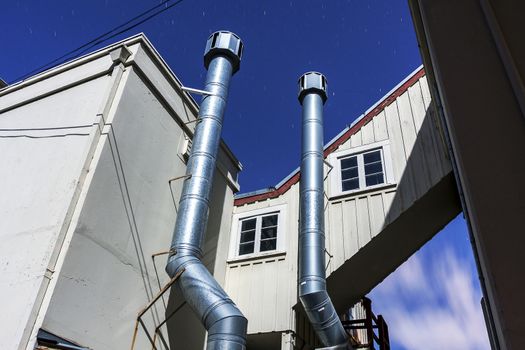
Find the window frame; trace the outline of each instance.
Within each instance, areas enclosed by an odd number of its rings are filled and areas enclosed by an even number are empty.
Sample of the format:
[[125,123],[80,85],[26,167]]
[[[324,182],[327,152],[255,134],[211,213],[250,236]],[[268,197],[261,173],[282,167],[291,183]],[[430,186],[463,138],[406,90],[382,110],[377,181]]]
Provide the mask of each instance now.
[[[389,140],[378,142],[352,148],[343,151],[331,153],[329,157],[329,162],[333,167],[330,176],[330,189],[331,197],[358,193],[378,189],[385,187],[390,187],[396,184],[394,179],[393,172]],[[381,152],[382,163],[384,182],[376,185],[366,186],[366,180],[364,158],[364,154],[378,150]],[[359,187],[354,189],[344,191],[342,188],[341,160],[353,156],[357,156],[357,162],[358,175],[359,183]]]
[[[286,205],[275,206],[253,210],[246,212],[234,214],[232,222],[229,256],[228,261],[249,259],[284,253],[285,249],[284,243],[285,239],[284,234],[285,234],[286,216]],[[273,214],[277,214],[276,249],[267,251],[260,251],[261,236],[262,218]],[[242,221],[257,218],[254,241],[254,253],[239,255]]]

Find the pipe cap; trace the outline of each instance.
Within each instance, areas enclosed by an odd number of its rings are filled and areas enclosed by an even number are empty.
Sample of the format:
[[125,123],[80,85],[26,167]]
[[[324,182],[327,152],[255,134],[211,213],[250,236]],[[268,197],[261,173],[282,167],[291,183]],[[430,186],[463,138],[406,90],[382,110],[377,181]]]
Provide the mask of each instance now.
[[304,74],[299,78],[298,83],[298,98],[300,103],[302,104],[303,99],[306,94],[314,92],[319,94],[323,100],[323,103],[325,103],[327,99],[327,80],[325,76],[321,73],[312,71]]
[[233,68],[233,74],[239,70],[243,49],[243,44],[239,36],[229,31],[217,31],[208,38],[204,55],[204,64],[207,69],[214,56],[220,54],[228,56],[231,59]]

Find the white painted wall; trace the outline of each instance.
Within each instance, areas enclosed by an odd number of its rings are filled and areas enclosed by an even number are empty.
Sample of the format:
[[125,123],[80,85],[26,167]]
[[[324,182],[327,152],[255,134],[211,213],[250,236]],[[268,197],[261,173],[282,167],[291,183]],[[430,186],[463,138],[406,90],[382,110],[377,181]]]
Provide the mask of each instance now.
[[26,101],[33,93],[26,94],[21,90],[13,93],[21,105],[11,107],[7,101],[11,95],[0,96],[0,103],[4,109],[0,114],[0,150],[2,165],[0,169],[0,240],[0,305],[4,317],[0,317],[0,335],[5,349],[17,349],[28,336],[38,311],[39,303],[47,287],[61,243],[64,237],[86,169],[86,165],[97,130],[97,110],[100,106],[109,77],[104,76],[38,100]]
[[[0,93],[0,151],[2,155],[0,212],[2,216],[0,223],[0,286],[1,306],[8,317],[0,318],[0,334],[7,349],[33,349],[39,327],[55,334],[92,349],[129,349],[136,315],[160,289],[150,255],[169,249],[183,181],[168,181],[184,174],[186,166],[179,154],[183,140],[192,135],[197,113],[196,103],[180,89],[180,83],[143,36],[139,35]],[[216,260],[226,260],[227,247],[217,239],[218,232],[230,230],[234,191],[238,189],[237,176],[240,166],[226,146],[222,143],[215,179],[204,259],[205,264],[223,280],[225,269],[217,267]],[[166,317],[164,303],[161,299],[144,318],[150,332]],[[110,52],[121,49],[124,44],[132,54],[126,61],[112,61]],[[166,255],[157,258],[158,275],[161,285],[169,280],[164,271]],[[205,335],[197,328],[184,335],[202,346]],[[149,343],[142,330],[138,335],[136,349],[149,348]],[[181,301],[167,293],[164,300],[170,307]]]

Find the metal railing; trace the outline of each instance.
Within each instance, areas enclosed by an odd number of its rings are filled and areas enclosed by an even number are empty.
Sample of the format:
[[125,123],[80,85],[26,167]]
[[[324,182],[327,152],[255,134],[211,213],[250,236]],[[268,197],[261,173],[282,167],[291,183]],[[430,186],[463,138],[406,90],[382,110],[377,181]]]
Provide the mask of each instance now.
[[390,350],[390,346],[388,328],[387,324],[382,315],[375,315],[372,311],[371,300],[365,297],[353,307],[353,314],[360,318],[349,319],[351,317],[345,317],[346,319],[342,321],[343,326],[350,335],[353,347],[357,349],[382,350]]

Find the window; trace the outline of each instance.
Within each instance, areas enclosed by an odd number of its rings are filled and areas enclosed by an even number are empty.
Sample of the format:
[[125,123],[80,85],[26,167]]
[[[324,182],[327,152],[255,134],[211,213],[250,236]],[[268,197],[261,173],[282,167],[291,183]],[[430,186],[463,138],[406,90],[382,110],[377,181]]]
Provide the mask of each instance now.
[[337,195],[351,192],[355,192],[370,188],[380,187],[386,185],[394,183],[391,169],[390,152],[389,145],[385,142],[355,148],[348,151],[340,152],[331,155],[329,161],[334,166],[334,170],[331,176],[331,191],[332,195]]
[[277,212],[276,214],[264,215],[246,219],[240,221],[241,224],[239,245],[238,250],[238,256],[268,251],[275,251],[277,248],[277,240],[278,216]]
[[271,254],[283,251],[283,230],[285,217],[284,210],[284,205],[274,207],[256,210],[244,213],[234,215],[232,230],[232,242],[230,248],[230,258],[243,258]]
[[341,181],[342,191],[348,191],[383,184],[385,181],[383,159],[381,150],[376,150],[364,153],[343,158],[340,159],[341,175]]

